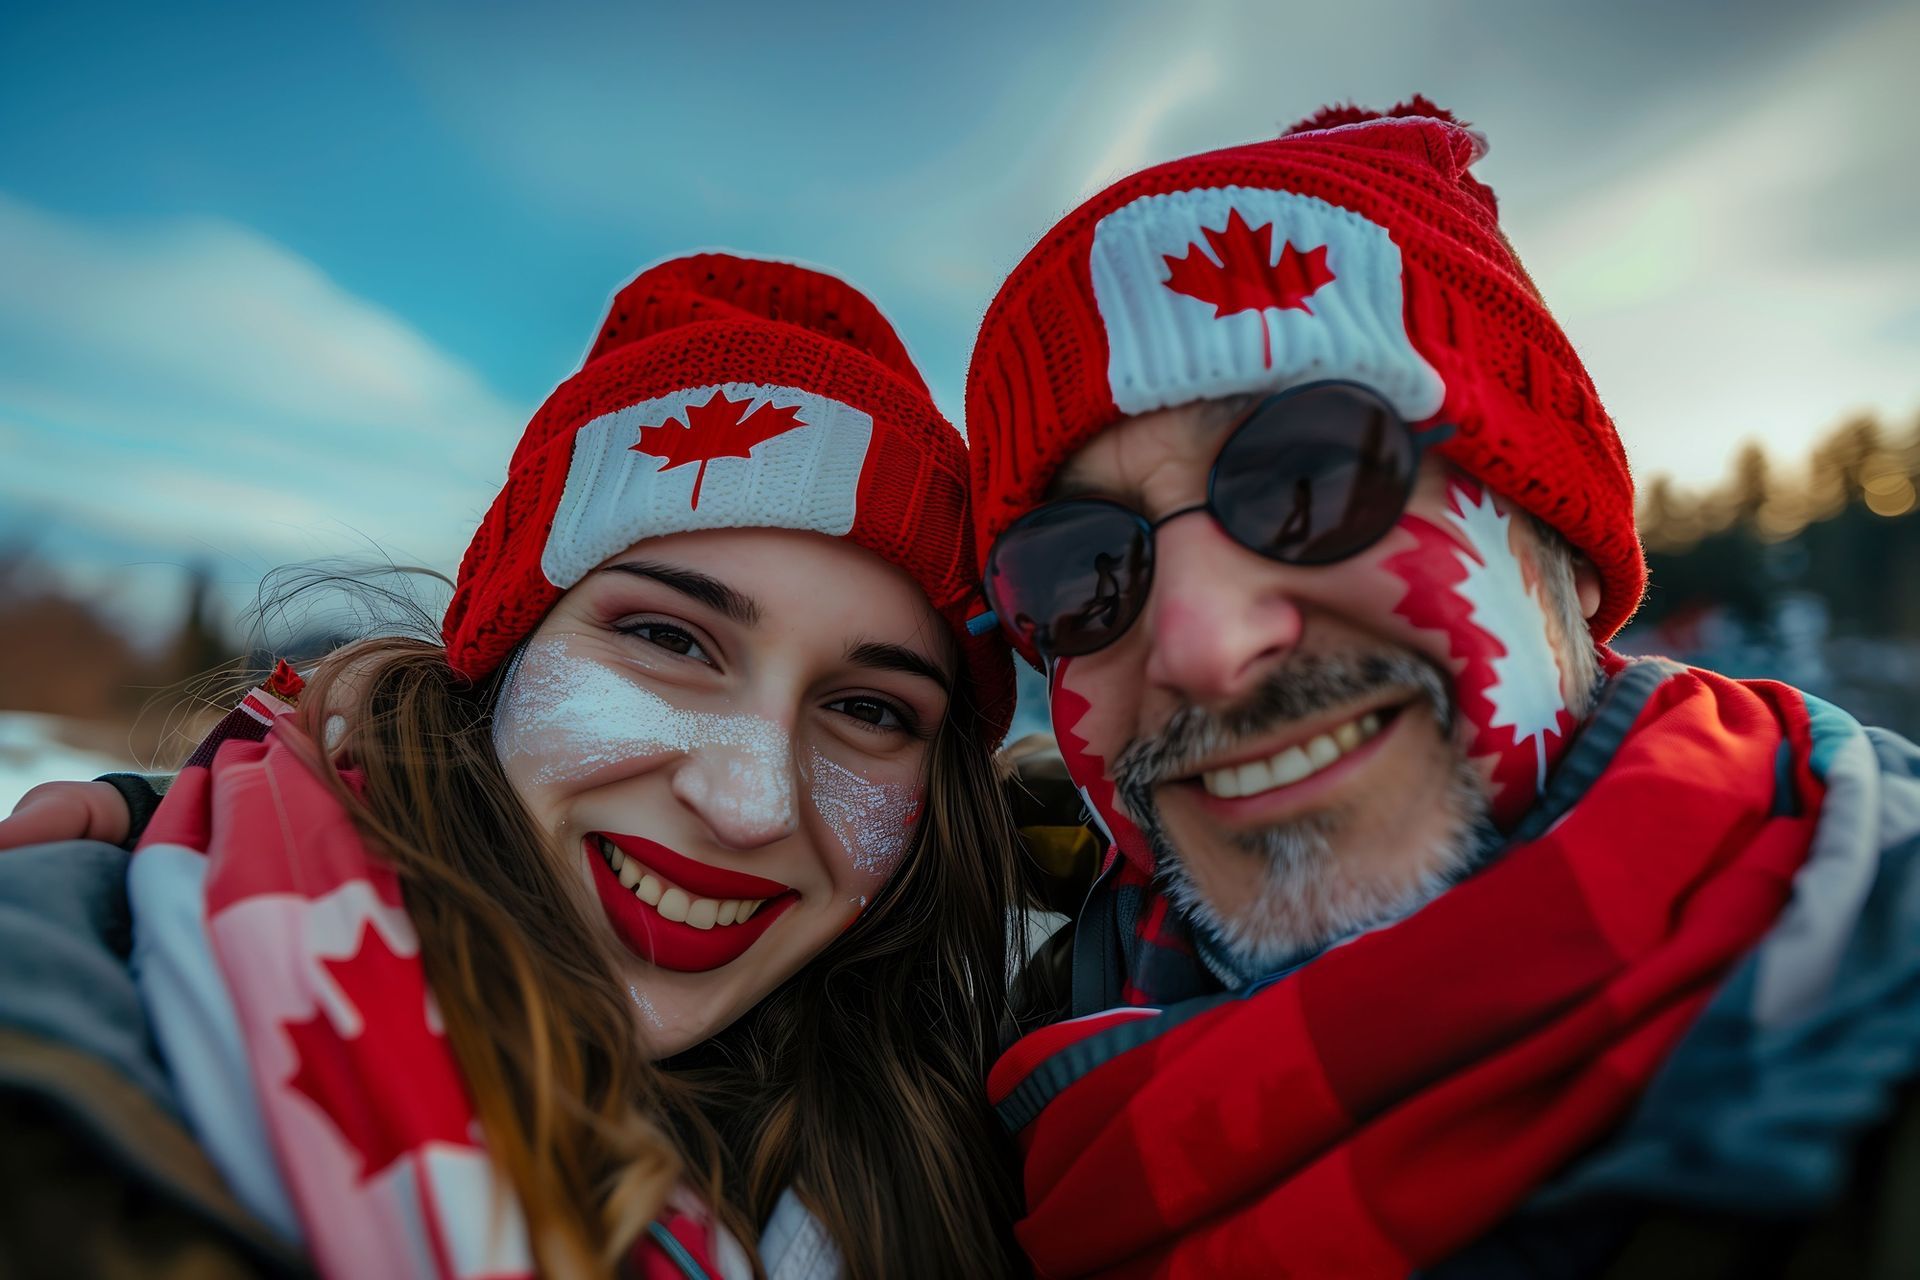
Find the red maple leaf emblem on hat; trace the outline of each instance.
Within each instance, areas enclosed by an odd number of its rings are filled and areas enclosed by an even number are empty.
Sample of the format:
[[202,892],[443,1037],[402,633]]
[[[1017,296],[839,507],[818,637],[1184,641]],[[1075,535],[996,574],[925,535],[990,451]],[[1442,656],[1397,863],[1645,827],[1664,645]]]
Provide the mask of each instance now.
[[[1273,222],[1252,230],[1236,210],[1230,210],[1225,229],[1202,228],[1203,235],[1220,262],[1214,262],[1197,243],[1191,243],[1185,256],[1162,255],[1171,272],[1163,284],[1175,292],[1215,305],[1215,319],[1245,311],[1298,309],[1313,315],[1306,299],[1336,278],[1326,264],[1326,245],[1302,252],[1286,241],[1278,263],[1272,261]],[[1262,317],[1264,363],[1271,368],[1271,336]]]
[[665,460],[661,472],[693,461],[699,464],[692,492],[692,507],[696,509],[707,463],[718,458],[747,458],[758,444],[808,424],[798,418],[798,406],[776,407],[769,402],[747,411],[752,397],[734,401],[718,388],[700,406],[690,405],[684,410],[685,424],[672,415],[660,424],[642,424],[639,441],[629,449]]
[[[470,1108],[457,1082],[452,1087],[430,1066],[448,1053],[443,1035],[427,1023],[424,979],[415,959],[396,955],[370,921],[362,926],[359,949],[348,959],[320,958],[361,1018],[360,1034],[343,1038],[322,1009],[306,1020],[284,1023],[300,1064],[287,1083],[313,1101],[360,1156],[362,1181],[377,1175],[398,1157],[431,1141],[473,1146]],[[367,1072],[406,1073],[410,1084],[379,1091],[369,1088]]]

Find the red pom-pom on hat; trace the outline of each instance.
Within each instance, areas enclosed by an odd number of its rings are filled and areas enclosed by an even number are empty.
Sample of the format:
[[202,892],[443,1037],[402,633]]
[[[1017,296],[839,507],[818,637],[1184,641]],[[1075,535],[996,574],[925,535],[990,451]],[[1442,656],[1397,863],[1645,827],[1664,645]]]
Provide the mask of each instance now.
[[1383,112],[1351,104],[1333,104],[1322,108],[1312,115],[1288,127],[1280,136],[1286,136],[1386,118],[1403,118],[1416,117],[1434,119],[1464,127],[1470,127],[1468,123],[1424,96],[1417,94]]
[[897,333],[870,299],[852,286],[830,274],[795,265],[754,260],[723,253],[698,253],[675,258],[649,269],[617,293],[584,363],[589,366],[615,348],[699,321],[772,322],[802,329],[871,357],[922,394],[931,394]]

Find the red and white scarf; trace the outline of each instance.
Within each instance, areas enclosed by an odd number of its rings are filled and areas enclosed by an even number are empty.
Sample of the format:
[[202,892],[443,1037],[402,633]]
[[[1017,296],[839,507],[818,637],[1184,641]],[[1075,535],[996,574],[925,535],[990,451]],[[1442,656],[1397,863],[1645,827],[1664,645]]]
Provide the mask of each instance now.
[[[511,1190],[495,1169],[421,962],[420,947],[393,870],[367,850],[351,820],[309,762],[324,758],[289,716],[300,680],[283,666],[269,686],[256,690],[216,729],[173,783],[134,857],[204,858],[204,935],[231,1007],[278,1173],[320,1273],[333,1277],[404,1276],[499,1280],[533,1273],[524,1220]],[[751,1274],[744,1252],[693,1198],[682,1193],[637,1246],[632,1262],[647,1280],[706,1274],[721,1278]],[[169,1040],[166,1002],[149,1002],[163,1046]]]
[[1601,773],[1554,823],[1409,918],[1340,946],[1268,985],[1156,1007],[1118,1008],[1039,1030],[1017,1043],[994,1068],[988,1092],[1022,1148],[1030,1214],[1016,1229],[1039,1274],[1051,1277],[1288,1274],[1403,1277],[1435,1264],[1500,1223],[1550,1177],[1616,1127],[1731,970],[1776,921],[1812,842],[1827,785],[1811,765],[1806,700],[1786,687],[1686,671],[1657,685]]

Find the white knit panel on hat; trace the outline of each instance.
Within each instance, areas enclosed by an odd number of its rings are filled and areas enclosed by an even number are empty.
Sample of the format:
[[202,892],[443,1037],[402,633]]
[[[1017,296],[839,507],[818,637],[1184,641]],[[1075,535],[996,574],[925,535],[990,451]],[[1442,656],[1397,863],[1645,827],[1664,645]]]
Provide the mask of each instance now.
[[[728,383],[681,390],[597,417],[576,431],[566,484],[540,561],[547,581],[566,590],[611,555],[643,539],[694,530],[749,527],[786,528],[843,536],[854,526],[859,481],[873,431],[872,417],[850,405],[797,388],[749,383]],[[713,423],[739,419],[737,430],[717,430]]]
[[[1401,252],[1384,227],[1327,201],[1284,191],[1228,186],[1142,196],[1099,220],[1090,254],[1091,279],[1109,345],[1108,376],[1114,403],[1131,415],[1186,402],[1273,390],[1329,377],[1357,381],[1376,389],[1410,422],[1436,414],[1445,396],[1442,379],[1413,346],[1404,324]],[[1272,268],[1291,264],[1299,279],[1276,282]],[[1188,262],[1183,276],[1169,260]]]

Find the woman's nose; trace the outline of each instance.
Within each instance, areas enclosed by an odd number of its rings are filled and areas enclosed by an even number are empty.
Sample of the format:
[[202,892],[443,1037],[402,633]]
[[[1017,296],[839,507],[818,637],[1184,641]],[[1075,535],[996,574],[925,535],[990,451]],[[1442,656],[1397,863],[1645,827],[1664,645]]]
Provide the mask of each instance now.
[[791,745],[782,737],[776,742],[703,745],[690,750],[673,774],[671,792],[704,821],[720,844],[744,851],[773,843],[793,834],[797,827],[794,778],[795,766]]

